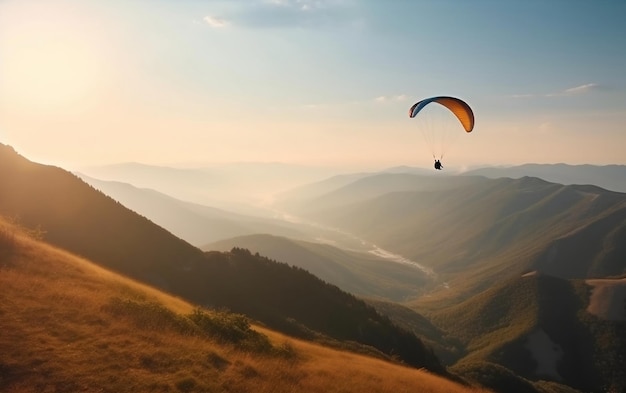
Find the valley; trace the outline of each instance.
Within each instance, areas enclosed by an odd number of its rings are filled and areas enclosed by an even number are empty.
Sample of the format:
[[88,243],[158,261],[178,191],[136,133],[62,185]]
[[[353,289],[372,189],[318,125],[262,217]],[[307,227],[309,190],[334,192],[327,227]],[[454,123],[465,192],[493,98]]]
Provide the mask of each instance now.
[[626,1],[362,0],[0,0],[0,393],[626,393],[626,14]]
[[92,185],[59,168],[32,163],[6,147],[2,149],[0,179],[4,186],[0,213],[31,233],[50,244],[80,255],[100,265],[212,310],[224,310],[244,315],[270,337],[279,334],[303,342],[417,368],[424,367],[447,378],[506,393],[511,386],[524,392],[594,391],[602,386],[620,390],[623,379],[625,301],[624,262],[626,196],[591,186],[565,186],[535,178],[432,177],[407,173],[378,173],[332,178],[276,195],[273,214],[252,215],[181,201],[164,194],[122,183],[81,177]]

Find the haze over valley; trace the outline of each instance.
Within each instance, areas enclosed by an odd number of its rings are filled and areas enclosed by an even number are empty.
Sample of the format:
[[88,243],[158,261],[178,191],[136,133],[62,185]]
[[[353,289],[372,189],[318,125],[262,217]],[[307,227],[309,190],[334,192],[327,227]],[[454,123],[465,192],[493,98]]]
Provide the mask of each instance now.
[[1,0],[0,13],[0,392],[322,393],[625,393],[626,385],[626,51],[626,1],[553,1],[177,0]]
[[[517,179],[459,175],[437,176],[394,171],[346,174],[278,192],[262,214],[259,206],[234,212],[181,200],[156,191],[120,182],[104,181],[28,161],[6,145],[2,149],[3,217],[12,217],[22,228],[32,228],[41,239],[206,307],[240,312],[283,334],[381,358],[397,353],[404,364],[428,365],[433,371],[502,391],[518,385],[527,391],[546,391],[545,380],[561,389],[593,389],[597,386],[621,386],[626,293],[623,277],[626,272],[626,195],[590,185],[563,185],[529,177]],[[377,328],[356,316],[364,312],[381,319]],[[341,344],[349,338],[357,344]]]

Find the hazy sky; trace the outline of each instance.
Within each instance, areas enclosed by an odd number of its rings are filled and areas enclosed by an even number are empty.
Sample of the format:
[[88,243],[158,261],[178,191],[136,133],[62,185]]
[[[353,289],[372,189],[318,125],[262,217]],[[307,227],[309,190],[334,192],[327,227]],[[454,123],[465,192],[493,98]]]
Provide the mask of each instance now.
[[467,135],[458,127],[458,137],[444,159],[451,167],[483,164],[556,163],[626,164],[626,1],[616,0],[385,0],[42,0],[0,0],[0,140],[32,160],[73,168],[85,165],[132,161],[155,164],[198,164],[229,161],[271,161],[377,167],[396,165],[431,166],[432,156],[415,120],[408,117],[408,108],[419,99],[435,95],[452,95],[466,100],[476,112],[475,131]]

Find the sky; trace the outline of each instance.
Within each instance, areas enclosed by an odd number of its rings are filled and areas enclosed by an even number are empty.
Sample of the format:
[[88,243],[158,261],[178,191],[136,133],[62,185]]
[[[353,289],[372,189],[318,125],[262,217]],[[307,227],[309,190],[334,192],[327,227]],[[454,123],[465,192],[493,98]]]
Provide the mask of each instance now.
[[83,166],[130,162],[175,166],[200,166],[223,162],[274,162],[370,169],[402,165],[424,167],[432,165],[433,147],[428,145],[422,120],[407,115],[409,107],[423,98],[445,94],[463,99],[474,109],[475,128],[466,134],[452,116],[432,119],[432,130],[451,128],[454,138],[445,150],[444,165],[459,167],[531,163],[626,164],[626,1],[614,0],[385,0],[0,0],[0,140],[31,160],[74,169]]

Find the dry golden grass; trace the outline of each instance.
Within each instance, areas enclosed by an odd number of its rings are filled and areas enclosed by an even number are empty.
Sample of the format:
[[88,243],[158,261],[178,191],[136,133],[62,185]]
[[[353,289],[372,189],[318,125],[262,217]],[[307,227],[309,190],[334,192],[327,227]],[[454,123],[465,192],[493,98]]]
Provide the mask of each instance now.
[[0,391],[7,392],[321,392],[475,392],[480,390],[465,387],[426,372],[289,338],[260,327],[254,329],[268,336],[275,346],[292,348],[293,356],[282,356],[265,353],[246,352],[231,345],[219,343],[202,336],[186,335],[168,328],[141,329],[129,319],[117,317],[106,311],[112,299],[136,299],[159,303],[181,315],[190,313],[196,306],[147,286],[119,276],[76,256],[29,238],[13,226],[0,219],[0,256]]

